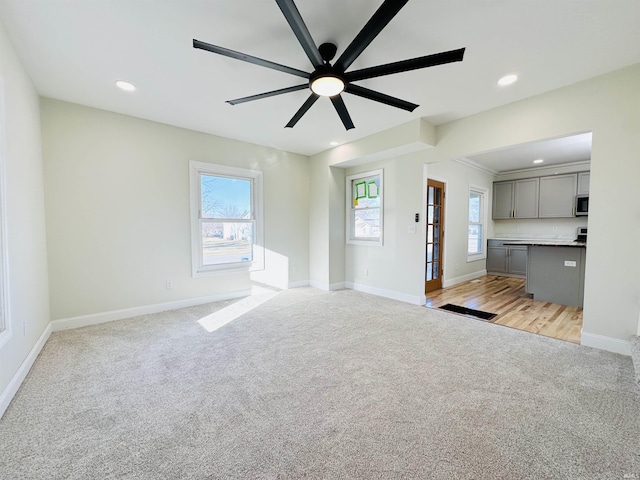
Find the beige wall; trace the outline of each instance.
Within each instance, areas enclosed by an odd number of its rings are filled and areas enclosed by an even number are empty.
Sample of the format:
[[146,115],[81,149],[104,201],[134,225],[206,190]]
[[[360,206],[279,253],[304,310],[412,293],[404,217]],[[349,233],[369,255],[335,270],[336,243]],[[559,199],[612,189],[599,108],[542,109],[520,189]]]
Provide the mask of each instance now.
[[[52,320],[129,308],[237,292],[250,288],[249,274],[245,272],[195,278],[191,275],[188,161],[193,160],[260,170],[264,171],[264,199],[266,270],[255,277],[261,281],[284,287],[308,279],[309,209],[309,174],[307,157],[191,131],[91,108],[49,99],[41,99],[42,116],[51,308]],[[173,281],[173,290],[166,290],[166,280]]]
[[41,151],[38,96],[1,24],[0,27],[0,104],[3,108],[0,117],[0,158],[4,161],[6,213],[5,219],[8,263],[9,316],[10,336],[4,338],[0,353],[0,416],[19,385],[12,380],[38,340],[46,331],[49,321],[46,242],[44,207],[43,175]]

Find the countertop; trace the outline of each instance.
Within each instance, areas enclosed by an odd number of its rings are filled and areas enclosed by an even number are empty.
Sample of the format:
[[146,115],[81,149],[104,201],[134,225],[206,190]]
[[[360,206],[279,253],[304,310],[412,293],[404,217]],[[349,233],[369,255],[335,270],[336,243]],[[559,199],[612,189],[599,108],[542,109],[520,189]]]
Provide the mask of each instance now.
[[571,241],[551,240],[507,240],[503,245],[510,245],[517,246],[515,245],[530,246],[539,246],[562,247],[575,247],[586,248],[587,244],[586,242]]

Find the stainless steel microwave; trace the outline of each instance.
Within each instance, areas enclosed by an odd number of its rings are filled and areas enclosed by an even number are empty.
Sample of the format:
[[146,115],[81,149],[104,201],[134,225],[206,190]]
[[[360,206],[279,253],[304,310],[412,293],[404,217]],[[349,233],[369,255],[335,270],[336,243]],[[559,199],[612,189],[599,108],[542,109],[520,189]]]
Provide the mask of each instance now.
[[587,216],[589,208],[589,194],[583,195],[577,195],[575,205],[575,216]]

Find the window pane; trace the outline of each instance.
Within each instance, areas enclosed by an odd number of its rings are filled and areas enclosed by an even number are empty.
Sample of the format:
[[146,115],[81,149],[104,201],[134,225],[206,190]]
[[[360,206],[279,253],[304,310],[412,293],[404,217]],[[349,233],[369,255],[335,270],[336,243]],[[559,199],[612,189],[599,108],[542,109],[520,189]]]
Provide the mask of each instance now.
[[433,244],[433,260],[438,260],[440,259],[439,254],[439,244]]
[[228,222],[203,222],[202,228],[203,262],[204,265],[212,265],[253,261],[253,251],[254,223]]
[[427,251],[427,261],[429,262],[433,261],[433,250],[434,244],[430,243],[427,245],[426,253]]
[[374,209],[360,210],[354,210],[354,238],[380,238],[380,208],[372,208]]
[[438,265],[439,265],[436,261],[433,265],[433,278],[435,279],[439,278],[439,270]]
[[428,243],[432,243],[434,241],[433,238],[433,225],[428,225],[427,234],[427,241]]
[[432,186],[428,187],[428,204],[434,204],[434,187],[430,187]]
[[434,207],[432,206],[428,206],[428,214],[427,223],[434,223]]
[[217,176],[206,174],[200,174],[202,200],[201,204],[202,218],[243,219],[251,219],[251,180]]
[[482,225],[478,224],[479,225],[469,225],[468,230],[468,254],[477,254],[482,253],[483,238],[482,229]]
[[358,201],[353,203],[353,207],[357,209],[368,208],[376,208],[380,207],[381,192],[380,183],[381,185],[380,176],[376,176],[374,177],[362,178],[352,181],[353,199]]
[[427,263],[426,272],[426,281],[429,281],[433,279],[432,271],[433,265],[432,263]]
[[481,194],[474,192],[470,192],[469,201],[469,222],[478,223],[481,221],[480,217],[481,213]]
[[440,206],[436,206],[435,209],[434,222],[432,223],[441,223],[440,218],[441,207]]

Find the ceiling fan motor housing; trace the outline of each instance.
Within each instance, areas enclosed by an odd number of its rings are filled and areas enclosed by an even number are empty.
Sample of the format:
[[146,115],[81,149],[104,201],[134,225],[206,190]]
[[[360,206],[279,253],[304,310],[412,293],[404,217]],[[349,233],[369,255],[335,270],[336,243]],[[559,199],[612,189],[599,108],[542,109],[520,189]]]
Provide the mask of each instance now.
[[346,81],[343,75],[334,69],[330,64],[326,64],[319,67],[309,76],[309,86],[312,91],[318,95],[332,97],[341,93],[346,87]]

